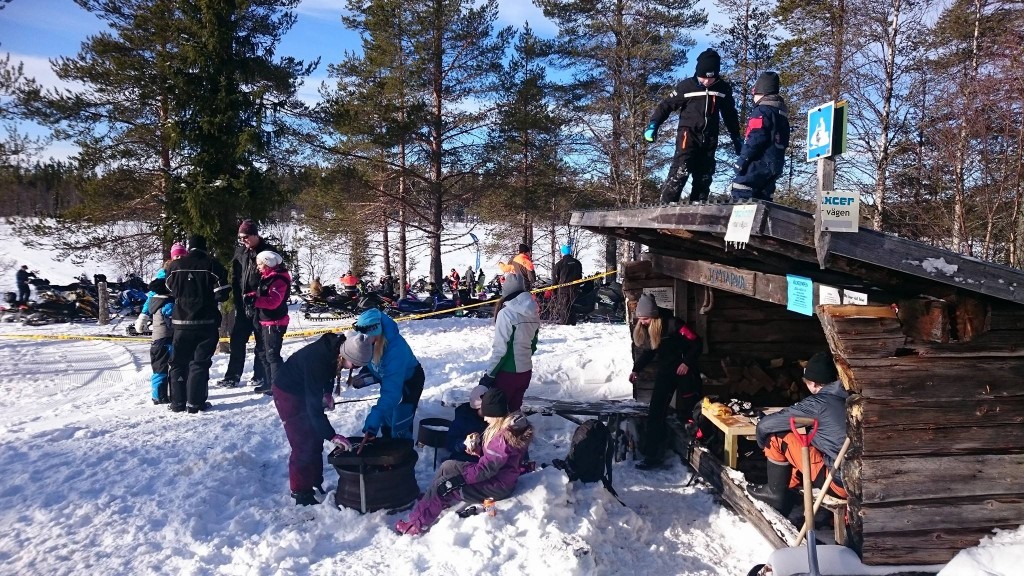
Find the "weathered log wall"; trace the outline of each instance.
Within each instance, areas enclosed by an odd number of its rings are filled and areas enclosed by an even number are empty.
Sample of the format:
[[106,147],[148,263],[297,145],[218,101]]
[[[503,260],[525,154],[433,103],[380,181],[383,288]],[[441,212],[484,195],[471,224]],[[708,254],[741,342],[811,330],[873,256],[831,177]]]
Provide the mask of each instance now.
[[1024,342],[1023,315],[991,313],[985,327],[998,326],[1000,330],[983,333],[967,326],[979,326],[977,304],[969,306],[970,322],[955,316],[952,323],[960,334],[971,333],[971,343],[942,343],[943,335],[933,330],[910,330],[918,335],[927,334],[937,343],[920,344],[912,340],[900,341],[899,322],[894,313],[879,307],[822,306],[818,313],[836,356],[844,382],[853,394],[849,403],[849,431],[853,444],[842,473],[850,495],[851,539],[867,564],[937,564],[947,562],[962,548],[973,546],[994,528],[1012,528],[1024,523],[1024,351],[1018,353],[1011,342]]
[[[706,364],[718,365],[722,357],[735,356],[768,360],[778,358],[789,360],[807,359],[816,352],[827,349],[828,344],[820,324],[816,319],[787,310],[785,306],[761,301],[742,295],[714,289],[713,302],[703,321],[706,325],[704,333],[707,343]],[[711,288],[694,285],[692,291],[700,293]]]

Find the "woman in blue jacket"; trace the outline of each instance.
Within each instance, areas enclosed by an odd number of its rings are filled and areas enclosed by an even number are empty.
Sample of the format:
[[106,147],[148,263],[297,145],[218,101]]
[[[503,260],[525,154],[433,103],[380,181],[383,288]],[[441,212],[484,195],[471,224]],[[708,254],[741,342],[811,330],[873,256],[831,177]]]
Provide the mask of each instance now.
[[360,448],[379,434],[386,438],[413,438],[413,419],[424,384],[425,376],[422,368],[405,339],[399,334],[397,323],[378,309],[369,309],[359,316],[354,327],[356,331],[367,336],[373,350],[372,359],[366,366],[381,383],[380,397],[364,421],[363,431],[364,435]]

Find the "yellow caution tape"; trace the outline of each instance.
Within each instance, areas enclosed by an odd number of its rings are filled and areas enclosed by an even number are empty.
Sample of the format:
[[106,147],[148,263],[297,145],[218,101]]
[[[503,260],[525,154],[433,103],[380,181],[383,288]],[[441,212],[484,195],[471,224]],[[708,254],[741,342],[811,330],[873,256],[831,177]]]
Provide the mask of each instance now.
[[[149,342],[152,338],[127,336],[100,336],[57,334],[0,334],[0,338],[32,340],[69,340],[102,341],[126,341]],[[454,308],[403,316],[393,319],[397,322],[422,319],[442,315],[486,305],[493,305],[496,300],[487,300],[487,301],[469,304]],[[354,323],[346,326],[289,332],[284,335],[285,338],[305,337],[341,331],[346,331],[354,328]],[[616,271],[608,271],[570,282],[534,289],[530,293],[537,293],[582,283],[591,280],[605,277],[614,274]],[[217,341],[221,342],[230,342],[230,337],[223,337]]]

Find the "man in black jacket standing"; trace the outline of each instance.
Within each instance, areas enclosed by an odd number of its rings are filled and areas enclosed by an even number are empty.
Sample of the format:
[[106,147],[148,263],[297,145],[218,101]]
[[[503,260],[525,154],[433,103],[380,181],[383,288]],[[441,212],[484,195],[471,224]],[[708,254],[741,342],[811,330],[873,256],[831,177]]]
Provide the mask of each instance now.
[[191,415],[209,408],[208,397],[209,370],[218,340],[221,315],[217,303],[227,301],[230,287],[226,281],[227,273],[224,267],[206,253],[207,245],[205,237],[196,235],[190,238],[188,244],[189,251],[185,256],[170,263],[166,279],[166,287],[175,300],[172,322],[173,329],[172,352],[169,373],[172,403],[168,406],[172,412],[188,411]]
[[[260,279],[260,274],[255,258],[260,252],[268,251],[280,254],[277,248],[265,241],[258,233],[258,225],[252,220],[246,219],[241,222],[238,231],[238,237],[240,244],[236,249],[231,265],[231,290],[235,307],[235,317],[230,336],[230,357],[225,377],[216,384],[223,387],[234,387],[239,385],[244,366],[247,341],[253,335],[255,339],[254,359],[262,358],[263,348],[262,333],[254,310],[247,310],[243,303],[243,294],[258,290]],[[257,360],[253,368],[253,385],[264,384],[265,377],[262,363]]]
[[707,200],[716,165],[715,155],[718,145],[720,114],[730,135],[735,152],[739,155],[743,143],[731,84],[719,78],[720,68],[720,55],[712,49],[707,49],[698,56],[695,75],[678,83],[674,91],[658,105],[644,133],[645,140],[651,143],[655,141],[659,127],[673,111],[680,110],[675,154],[661,193],[661,203],[678,202],[689,174],[694,175],[689,198],[690,202]]
[[[567,245],[561,245],[560,250],[562,257],[553,267],[554,283],[560,285],[582,279],[582,263],[571,254],[571,247]],[[555,320],[560,324],[567,325],[576,325],[575,314],[572,307],[580,288],[579,284],[572,285],[559,287],[556,291],[556,305],[555,312],[557,316]]]
[[30,297],[30,287],[29,280],[37,277],[35,273],[29,271],[28,265],[23,265],[16,273],[16,284],[18,292],[17,301],[20,304],[27,304]]

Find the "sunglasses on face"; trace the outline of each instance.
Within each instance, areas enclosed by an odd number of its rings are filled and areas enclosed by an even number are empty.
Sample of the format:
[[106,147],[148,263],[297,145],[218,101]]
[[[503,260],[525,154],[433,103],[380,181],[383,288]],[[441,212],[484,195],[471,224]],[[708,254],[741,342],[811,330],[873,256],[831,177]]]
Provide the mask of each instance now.
[[240,240],[244,240],[249,238],[253,236],[254,235],[244,234],[239,234],[238,239]]
[[375,323],[369,325],[361,326],[357,325],[353,326],[354,330],[359,333],[366,334],[374,331],[378,329],[380,325],[379,323]]

